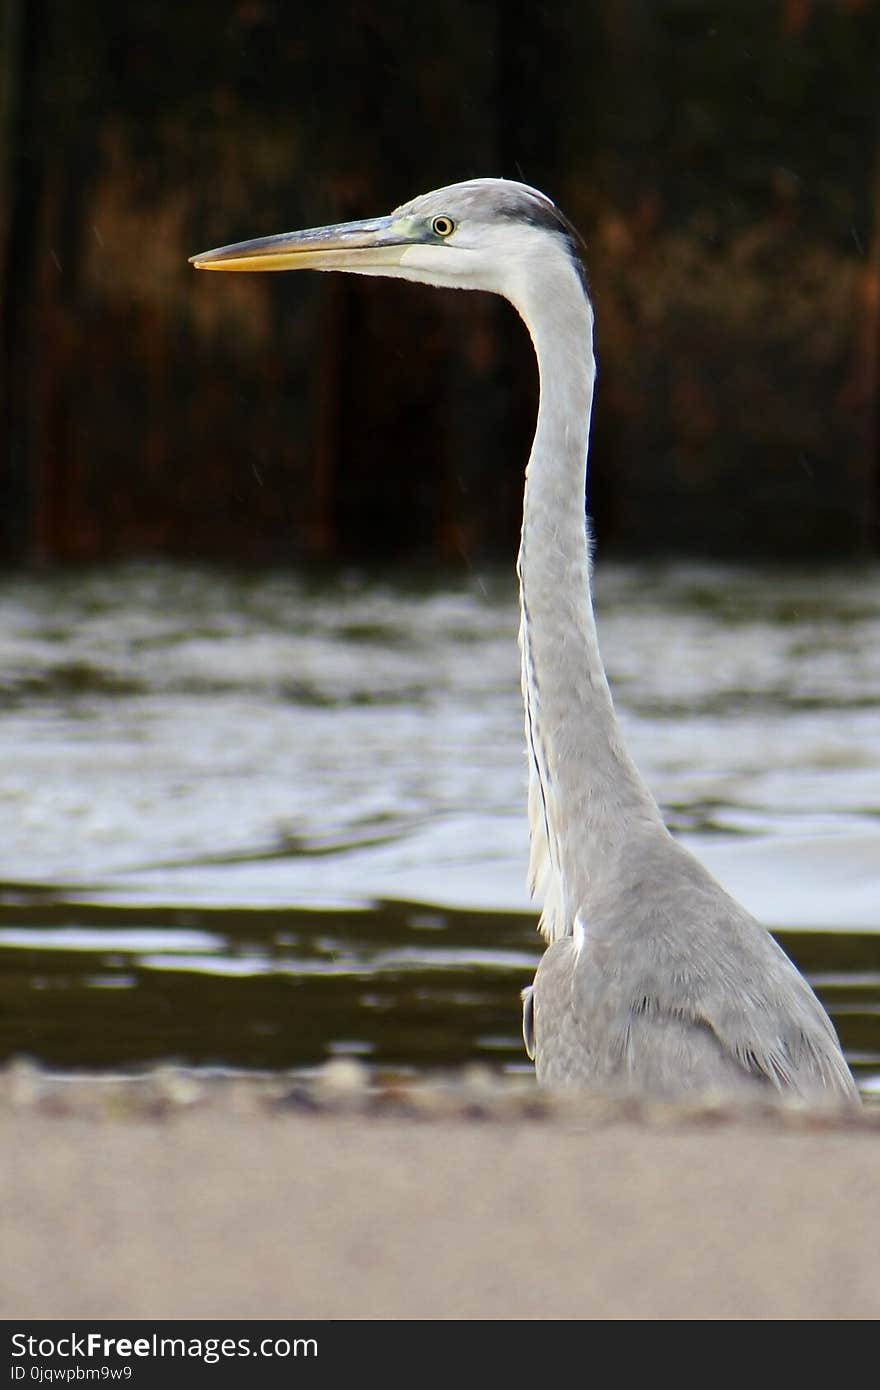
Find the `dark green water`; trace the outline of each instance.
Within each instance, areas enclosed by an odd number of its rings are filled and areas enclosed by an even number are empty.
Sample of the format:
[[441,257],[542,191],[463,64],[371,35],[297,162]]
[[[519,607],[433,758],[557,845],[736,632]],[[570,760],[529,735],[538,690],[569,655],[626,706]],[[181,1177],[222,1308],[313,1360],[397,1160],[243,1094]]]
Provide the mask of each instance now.
[[[533,917],[436,909],[390,902],[359,911],[317,911],[286,909],[126,909],[66,903],[48,897],[10,902],[11,888],[0,914],[0,1056],[27,1055],[54,1069],[125,1070],[168,1059],[198,1067],[257,1070],[307,1070],[336,1055],[356,1055],[375,1068],[430,1070],[481,1060],[509,1071],[528,1067],[519,1033],[519,991],[531,978],[538,953]],[[880,1070],[880,978],[877,937],[869,933],[779,933],[783,945],[809,977],[831,1012],[854,1071],[864,1084]]]

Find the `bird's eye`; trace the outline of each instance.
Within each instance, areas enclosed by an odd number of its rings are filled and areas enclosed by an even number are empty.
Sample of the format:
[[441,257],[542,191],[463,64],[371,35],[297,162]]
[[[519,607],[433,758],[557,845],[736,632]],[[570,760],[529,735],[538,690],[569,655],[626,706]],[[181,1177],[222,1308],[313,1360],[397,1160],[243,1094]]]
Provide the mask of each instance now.
[[449,236],[454,230],[455,224],[448,216],[438,216],[433,219],[432,225],[432,229],[435,234],[444,238]]

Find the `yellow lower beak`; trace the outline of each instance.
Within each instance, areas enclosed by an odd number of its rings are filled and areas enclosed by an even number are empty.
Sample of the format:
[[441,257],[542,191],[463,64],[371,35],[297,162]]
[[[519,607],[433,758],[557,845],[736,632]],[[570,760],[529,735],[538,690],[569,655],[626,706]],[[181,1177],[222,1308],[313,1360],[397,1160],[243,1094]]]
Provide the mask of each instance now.
[[260,238],[234,244],[191,256],[190,263],[197,269],[227,271],[277,271],[303,269],[323,269],[356,270],[398,263],[403,249],[415,239],[391,216]]

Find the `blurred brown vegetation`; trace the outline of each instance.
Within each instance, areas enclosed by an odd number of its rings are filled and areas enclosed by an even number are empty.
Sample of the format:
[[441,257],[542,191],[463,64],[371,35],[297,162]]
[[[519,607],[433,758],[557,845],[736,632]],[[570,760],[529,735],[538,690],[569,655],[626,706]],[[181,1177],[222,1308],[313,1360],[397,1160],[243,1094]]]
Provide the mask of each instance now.
[[585,232],[597,315],[600,370],[589,497],[602,547],[725,555],[863,554],[878,544],[878,354],[880,333],[880,0],[599,0],[538,6],[487,0],[438,0],[428,8],[350,0],[321,8],[272,0],[194,0],[189,4],[6,0],[0,15],[0,559],[80,561],[144,552],[284,563],[311,557],[361,561],[513,559],[536,390],[529,345],[510,308],[489,298],[339,276],[196,276],[187,255],[234,239],[386,211],[419,191],[480,173],[522,177],[553,195]]

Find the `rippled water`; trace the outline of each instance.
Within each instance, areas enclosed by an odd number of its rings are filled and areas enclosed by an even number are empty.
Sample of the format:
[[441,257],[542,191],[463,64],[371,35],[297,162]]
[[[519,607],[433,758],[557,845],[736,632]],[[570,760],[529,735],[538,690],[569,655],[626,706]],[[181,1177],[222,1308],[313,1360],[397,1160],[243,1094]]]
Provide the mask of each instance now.
[[[102,573],[3,579],[0,586],[0,971],[2,1055],[25,1051],[58,1065],[118,1066],[163,1056],[234,1066],[304,1066],[342,1049],[395,1065],[430,1066],[483,1054],[520,1066],[518,993],[539,954],[525,886],[525,781],[513,582],[506,573],[413,587],[350,577],[333,583],[167,567],[131,567]],[[784,937],[833,1009],[852,1055],[866,1075],[880,1069],[880,574],[876,569],[819,574],[599,565],[597,580],[600,637],[615,696],[633,751],[673,826],[741,900]]]

